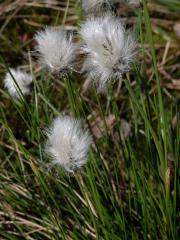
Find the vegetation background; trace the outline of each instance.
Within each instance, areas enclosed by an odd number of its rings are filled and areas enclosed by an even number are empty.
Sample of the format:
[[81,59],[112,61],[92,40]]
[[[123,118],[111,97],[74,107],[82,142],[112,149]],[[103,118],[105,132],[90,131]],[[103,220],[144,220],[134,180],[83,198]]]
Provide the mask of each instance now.
[[[131,72],[124,77],[121,88],[115,84],[109,97],[97,94],[95,87],[90,85],[88,80],[78,74],[70,78],[75,99],[67,95],[64,82],[41,69],[34,56],[35,43],[33,39],[35,32],[47,25],[63,25],[68,29],[77,30],[84,18],[80,2],[75,0],[48,0],[44,1],[32,0],[6,0],[0,2],[0,239],[10,239],[15,240],[26,239],[30,240],[49,239],[104,239],[108,240],[125,239],[179,239],[180,233],[180,215],[178,202],[180,202],[180,175],[179,171],[180,141],[180,107],[179,97],[180,85],[180,44],[180,1],[173,0],[142,1],[141,7],[135,10],[124,6],[118,7],[118,14],[126,24],[127,28],[133,29],[137,37],[139,45],[139,56]],[[48,169],[48,160],[43,151],[44,138],[43,129],[61,112],[72,116],[74,109],[88,121],[95,143],[90,155],[88,164],[79,172],[69,176],[60,169]],[[24,101],[18,102],[11,98],[3,86],[3,79],[8,67],[16,67],[23,64],[24,69],[34,74],[33,94]]]

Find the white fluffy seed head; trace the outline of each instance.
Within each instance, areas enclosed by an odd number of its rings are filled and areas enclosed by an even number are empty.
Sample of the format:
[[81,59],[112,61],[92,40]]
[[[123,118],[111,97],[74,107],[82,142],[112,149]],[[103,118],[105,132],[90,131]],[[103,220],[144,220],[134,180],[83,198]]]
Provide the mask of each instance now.
[[10,68],[9,71],[8,73],[7,71],[4,81],[4,85],[6,89],[7,89],[9,93],[12,97],[19,98],[22,92],[23,95],[28,95],[30,92],[30,87],[32,80],[32,76],[24,71],[20,70],[20,68],[14,69]]
[[73,67],[75,58],[76,57],[77,49],[76,45],[72,42],[73,34],[68,32],[64,29],[58,29],[54,27],[46,27],[44,30],[37,32],[35,38],[37,42],[37,49],[39,57],[40,63],[45,66],[49,68],[53,72],[63,75],[67,73]]
[[100,91],[106,91],[107,82],[112,79],[121,79],[123,73],[127,72],[130,68],[130,67],[135,55],[135,47],[136,45],[133,38],[131,34],[125,31],[125,29],[119,19],[111,15],[107,15],[97,18],[91,17],[81,26],[80,34],[84,42],[83,49],[84,53],[86,54],[86,58],[83,66],[82,71],[86,73],[90,79],[95,80],[98,85]]
[[46,151],[52,159],[52,165],[61,165],[66,171],[71,172],[80,168],[87,162],[87,157],[90,146],[92,142],[91,136],[89,134],[88,130],[81,128],[81,121],[67,116],[56,117],[51,126],[47,129],[46,134],[48,138],[46,145]]

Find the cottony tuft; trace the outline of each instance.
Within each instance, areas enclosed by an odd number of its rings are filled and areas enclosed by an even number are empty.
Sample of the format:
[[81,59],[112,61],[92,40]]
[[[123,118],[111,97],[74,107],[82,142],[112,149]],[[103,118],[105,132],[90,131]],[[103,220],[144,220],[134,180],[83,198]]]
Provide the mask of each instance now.
[[92,142],[91,136],[89,134],[88,130],[82,128],[79,120],[66,116],[56,117],[51,126],[47,129],[46,134],[48,138],[46,145],[46,151],[52,158],[52,165],[61,165],[66,171],[71,172],[82,167],[85,163],[86,165],[89,148]]
[[113,79],[122,79],[122,74],[130,70],[131,63],[133,62],[135,56],[135,52],[136,44],[133,37],[131,33],[125,31],[124,27],[118,18],[108,14],[104,16],[96,18],[91,16],[81,27],[80,34],[84,42],[82,49],[86,55],[86,58],[83,66],[82,71],[86,73],[88,77],[96,82],[98,86],[100,91],[106,91],[107,82]]
[[25,95],[28,95],[30,92],[30,86],[32,82],[32,76],[24,71],[20,70],[20,68],[14,69],[10,68],[9,71],[8,73],[7,71],[4,81],[4,85],[5,87],[8,91],[11,96],[16,98],[20,98],[21,93]]
[[37,42],[37,49],[39,57],[39,60],[41,64],[51,69],[51,71],[56,73],[60,75],[64,75],[68,73],[73,68],[74,64],[75,56],[76,58],[77,49],[76,45],[72,42],[73,35],[64,29],[58,29],[54,27],[46,27],[44,30],[37,32],[35,38]]

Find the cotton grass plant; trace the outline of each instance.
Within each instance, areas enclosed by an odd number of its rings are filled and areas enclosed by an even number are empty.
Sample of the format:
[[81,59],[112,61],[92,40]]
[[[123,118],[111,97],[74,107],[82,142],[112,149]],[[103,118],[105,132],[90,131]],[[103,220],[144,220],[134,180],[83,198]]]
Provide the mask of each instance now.
[[24,71],[20,69],[20,67],[16,69],[9,68],[9,72],[6,73],[4,80],[4,85],[5,87],[8,91],[11,96],[18,99],[19,97],[20,99],[21,94],[26,95],[27,95],[30,93],[32,80],[32,76]]
[[52,160],[51,165],[63,166],[65,170],[69,172],[72,172],[79,169],[86,164],[88,156],[87,155],[92,141],[91,137],[88,132],[88,131],[82,128],[80,120],[74,119],[66,116],[62,116],[55,119],[50,127],[46,130],[46,134],[48,138],[46,145],[46,152],[51,156]]
[[107,87],[107,82],[113,79],[121,80],[124,73],[130,70],[131,65],[135,57],[136,49],[136,43],[131,32],[126,32],[124,27],[120,20],[112,15],[108,14],[101,17],[90,17],[82,26],[80,32],[82,38],[84,42],[83,51],[87,55],[82,69],[83,72],[86,72],[88,78],[89,78],[96,82],[100,91],[105,91]]
[[40,31],[36,33],[35,39],[37,42],[37,51],[39,56],[39,60],[40,64],[41,64],[60,76],[66,75],[68,72],[72,71],[77,52],[77,47],[73,42],[73,37],[72,33],[68,33],[65,29],[61,28],[50,27],[46,27],[45,29]]
[[[79,57],[83,63],[89,56],[89,52],[83,55],[73,54],[72,58],[64,52],[59,41],[59,34],[55,39],[58,45],[51,45],[52,39],[48,38],[38,56],[45,60],[38,62],[31,55],[31,48],[37,50],[39,43],[35,46],[33,41],[28,50],[29,68],[34,76],[33,90],[30,99],[19,104],[13,98],[8,98],[7,89],[1,89],[0,114],[0,212],[0,239],[30,239],[34,240],[43,239],[102,239],[109,240],[150,239],[177,240],[179,233],[178,211],[179,191],[179,156],[180,144],[179,107],[177,99],[178,92],[170,91],[163,85],[165,80],[160,72],[162,67],[166,70],[170,68],[176,69],[175,55],[169,56],[175,47],[175,42],[163,46],[164,36],[157,31],[161,25],[156,25],[158,21],[153,21],[153,26],[149,14],[149,8],[153,15],[158,13],[159,5],[154,12],[154,5],[148,5],[143,1],[142,9],[132,9],[137,13],[132,17],[127,14],[131,29],[128,23],[126,29],[119,18],[101,14],[96,14],[97,18],[91,17],[94,23],[100,19],[103,24],[106,18],[116,26],[116,33],[105,24],[107,32],[100,28],[98,22],[98,32],[102,34],[100,42],[96,36],[94,43],[90,34],[89,38],[93,47],[97,41],[98,47],[93,48],[93,53],[100,56],[100,63],[105,62],[105,69],[112,70],[112,61],[117,60],[126,49],[122,47],[129,44],[126,36],[132,36],[132,22],[136,21],[135,26],[138,44],[141,50],[137,52],[138,65],[135,60],[134,55],[138,49],[132,37],[132,57],[122,73],[122,85],[119,94],[115,96],[116,86],[113,81],[115,77],[114,72],[106,78],[104,86],[109,94],[108,84],[111,88],[111,96],[107,106],[107,96],[98,93],[96,84],[83,93],[82,86],[86,76],[78,73],[74,73],[74,62],[80,69]],[[21,3],[21,9],[28,10],[21,15],[14,15],[15,2],[8,8],[4,14],[9,17],[13,6],[11,19],[19,19],[27,13],[27,17],[33,13],[33,19],[21,22],[28,33],[32,31],[44,34],[45,28],[36,23],[42,22],[47,26],[46,18],[52,25],[64,23],[68,26],[78,24],[80,32],[90,18],[81,19],[81,14],[75,14],[80,5],[71,0],[58,2],[50,9],[38,3]],[[0,31],[3,44],[7,44],[8,52],[11,45],[12,31],[8,42],[6,32],[7,18]],[[10,64],[13,54],[8,58],[5,53],[2,61],[0,57],[0,63],[3,68],[2,78],[4,79],[4,69]],[[122,137],[123,119],[131,129],[131,133],[126,137]],[[54,60],[54,56],[48,54],[50,48],[56,55],[55,60],[57,68],[46,64],[46,60]],[[113,55],[104,53],[104,44],[115,49]],[[69,42],[63,33],[62,42],[69,49],[74,40]],[[53,167],[59,174],[55,176],[53,171],[46,171],[44,165]],[[8,18],[8,30],[17,23]],[[82,43],[81,34],[75,36],[79,47]],[[25,54],[27,43],[17,49],[22,49],[21,53]],[[95,82],[100,84],[101,74],[95,77]],[[170,10],[163,12],[166,18],[170,15]],[[45,72],[39,68],[39,64],[47,68]],[[116,42],[117,38],[123,40],[119,46]],[[88,46],[83,40],[83,51]],[[162,8],[157,16],[162,18]],[[171,13],[170,22],[176,16]],[[62,166],[65,171],[60,171],[58,166]],[[65,55],[69,61],[62,60]],[[110,115],[114,121],[108,121]],[[27,64],[21,57],[22,64]],[[172,70],[172,77],[177,77]],[[82,125],[81,119],[87,124]],[[92,35],[98,33],[89,31]],[[18,50],[13,46],[12,51]],[[117,80],[121,80],[119,73]],[[17,36],[17,45],[20,40]],[[160,62],[162,57],[164,65]],[[0,48],[3,53],[5,48]],[[175,6],[173,2],[168,4]],[[131,62],[134,68],[130,68]],[[166,30],[165,25],[162,33]]]

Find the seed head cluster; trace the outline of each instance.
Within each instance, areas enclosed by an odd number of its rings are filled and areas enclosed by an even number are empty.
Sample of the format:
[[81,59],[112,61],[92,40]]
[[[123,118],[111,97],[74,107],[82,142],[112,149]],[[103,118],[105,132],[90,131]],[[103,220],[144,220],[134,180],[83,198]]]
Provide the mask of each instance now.
[[[37,44],[36,51],[40,65],[46,68],[60,77],[66,77],[71,72],[76,71],[76,60],[80,51],[84,61],[82,65],[81,71],[98,86],[99,91],[106,91],[108,84],[112,84],[112,80],[121,80],[124,73],[130,70],[132,64],[135,58],[136,48],[136,43],[132,33],[126,30],[120,19],[111,12],[112,6],[116,3],[120,3],[125,2],[134,6],[139,4],[139,0],[82,0],[82,6],[87,17],[84,23],[81,25],[77,35],[80,37],[80,44],[75,42],[74,34],[61,27],[47,27],[37,32],[35,38]],[[60,165],[68,172],[72,172],[80,168],[88,162],[88,153],[92,144],[92,139],[87,128],[83,128],[81,120],[66,116],[60,116],[53,120],[52,124],[46,130],[46,134],[47,138],[45,150],[52,160],[51,165],[55,166]],[[32,81],[32,76],[23,71],[18,68],[17,70],[13,69],[9,70],[5,77],[4,82],[5,87],[14,98],[19,98],[19,91],[26,96],[30,91],[30,85]],[[67,94],[72,97],[76,97],[73,91]]]
[[77,49],[76,45],[73,43],[72,39],[73,35],[65,30],[61,28],[62,29],[58,29],[54,27],[46,27],[44,30],[37,32],[35,38],[37,42],[37,49],[39,56],[39,60],[41,64],[49,68],[51,71],[56,73],[60,75],[64,75],[70,71],[73,66],[76,55]]
[[92,140],[87,129],[82,128],[80,120],[75,119],[67,116],[62,116],[55,119],[49,129],[46,131],[48,139],[47,141],[46,148],[47,153],[52,157],[52,165],[61,165],[66,171],[71,172],[78,169],[84,165],[87,161],[87,156],[89,149],[90,144],[91,146]]
[[135,54],[135,47],[136,45],[131,33],[125,31],[125,29],[123,25],[119,19],[111,15],[105,15],[105,16],[94,18],[96,17],[90,17],[81,27],[80,33],[83,40],[84,41],[83,50],[86,54],[86,59],[82,68],[83,72],[86,72],[89,78],[95,80],[98,85],[100,91],[104,91],[106,87],[108,81],[115,79],[121,79],[123,73],[127,72],[130,68],[132,62],[133,62]]
[[32,76],[24,71],[23,72],[20,68],[14,69],[10,68],[9,71],[8,73],[7,71],[4,81],[4,85],[5,87],[8,91],[11,96],[16,98],[20,98],[22,92],[23,95],[28,95],[30,92],[30,86],[32,82]]

